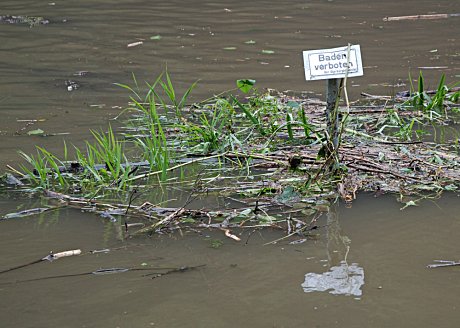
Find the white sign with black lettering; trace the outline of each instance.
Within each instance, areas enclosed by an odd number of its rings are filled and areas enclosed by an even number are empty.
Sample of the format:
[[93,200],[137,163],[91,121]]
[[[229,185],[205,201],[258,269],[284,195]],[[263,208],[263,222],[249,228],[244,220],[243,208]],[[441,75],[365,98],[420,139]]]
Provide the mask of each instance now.
[[306,80],[316,80],[327,79],[344,78],[347,73],[347,77],[362,76],[363,74],[363,69],[361,57],[360,46],[358,45],[352,45],[350,48],[350,55],[347,59],[348,46],[329,49],[303,51],[303,55]]

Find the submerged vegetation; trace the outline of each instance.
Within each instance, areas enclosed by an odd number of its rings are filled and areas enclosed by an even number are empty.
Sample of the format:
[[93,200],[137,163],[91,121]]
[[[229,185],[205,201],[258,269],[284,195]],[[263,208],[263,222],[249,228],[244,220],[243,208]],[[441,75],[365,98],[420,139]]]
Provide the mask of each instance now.
[[[398,193],[404,208],[428,197],[437,197],[445,190],[456,190],[460,185],[458,146],[458,132],[450,126],[456,123],[460,93],[455,85],[447,86],[443,75],[436,90],[424,90],[424,76],[419,75],[417,87],[392,97],[363,94],[365,98],[364,105],[357,103],[340,105],[340,147],[335,153],[328,150],[329,136],[323,102],[270,91],[260,92],[254,88],[255,80],[237,80],[237,88],[203,101],[187,105],[196,81],[180,96],[166,70],[153,83],[140,86],[133,75],[133,85],[117,84],[131,93],[129,105],[120,115],[124,120],[117,134],[110,125],[106,131],[92,131],[94,141],[88,141],[83,149],[65,146],[63,159],[38,146],[36,155],[21,153],[28,164],[12,170],[16,178],[13,183],[4,175],[4,180],[32,191],[43,191],[47,198],[95,212],[125,225],[125,233],[132,234],[179,229],[185,226],[220,228],[229,238],[240,240],[228,229],[270,227],[287,229],[289,235],[295,234],[304,235],[316,227],[316,218],[340,197],[349,204],[360,190],[378,193]],[[181,207],[168,209],[152,202],[150,190],[159,190],[166,196],[178,183],[189,188],[182,193]],[[219,206],[191,210],[189,204],[202,195],[217,195],[239,205],[238,209]],[[133,221],[141,221],[141,229],[131,233]],[[159,202],[172,201],[165,196],[154,199]],[[332,156],[339,162],[331,165]],[[30,215],[24,210],[18,216]]]

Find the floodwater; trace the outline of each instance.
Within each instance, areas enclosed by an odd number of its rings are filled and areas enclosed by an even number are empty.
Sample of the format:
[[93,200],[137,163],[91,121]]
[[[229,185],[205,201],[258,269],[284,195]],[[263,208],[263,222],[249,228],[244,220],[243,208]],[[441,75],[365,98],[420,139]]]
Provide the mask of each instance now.
[[[99,217],[72,209],[50,212],[34,217],[2,221],[0,232],[0,270],[37,260],[52,251],[82,248],[81,256],[40,263],[2,274],[0,281],[0,321],[2,327],[396,327],[457,327],[459,320],[460,271],[458,267],[426,269],[434,259],[459,260],[460,240],[457,195],[445,195],[441,199],[401,211],[402,205],[392,196],[376,198],[361,194],[350,209],[339,205],[334,213],[320,218],[321,227],[315,237],[300,244],[263,245],[282,236],[271,230],[250,235],[246,231],[240,244],[224,237],[221,231],[118,240],[115,226]],[[50,20],[50,24],[30,28],[26,25],[0,24],[0,166],[18,165],[18,148],[30,153],[39,144],[55,152],[62,149],[63,140],[78,145],[90,136],[89,129],[105,128],[127,102],[127,93],[112,83],[130,83],[133,72],[139,81],[152,80],[167,66],[177,87],[183,90],[196,80],[201,80],[193,96],[197,100],[234,87],[236,78],[256,78],[258,87],[311,92],[311,97],[322,97],[324,82],[304,82],[301,52],[307,50],[361,44],[365,76],[350,79],[349,96],[356,100],[361,92],[389,95],[409,88],[408,75],[417,76],[421,66],[428,86],[435,88],[441,74],[445,73],[449,83],[460,79],[459,18],[392,22],[384,22],[383,17],[437,13],[455,13],[459,6],[455,1],[254,1],[102,1],[4,1],[0,2],[0,14],[42,16]],[[190,271],[167,274],[153,279],[143,271],[131,271],[109,275],[91,275],[92,270],[115,267],[136,268],[194,266],[207,265]],[[0,215],[26,208],[39,207],[40,201],[11,194],[0,194]],[[37,128],[56,136],[31,136],[26,133]],[[32,278],[87,273],[79,276],[27,281]],[[76,81],[81,87],[73,91],[67,91],[67,80]],[[90,250],[110,248],[110,253],[89,254]],[[224,244],[217,248],[210,247],[217,238]],[[143,45],[126,47],[141,40]]]

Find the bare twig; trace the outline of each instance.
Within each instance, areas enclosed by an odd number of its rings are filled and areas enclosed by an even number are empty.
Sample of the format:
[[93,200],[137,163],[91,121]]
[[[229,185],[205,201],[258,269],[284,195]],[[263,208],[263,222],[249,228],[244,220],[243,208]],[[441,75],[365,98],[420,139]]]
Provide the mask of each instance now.
[[431,264],[426,267],[428,268],[432,268],[447,267],[456,266],[460,266],[460,261],[441,260],[440,260],[436,260],[432,261],[437,263],[435,264]]
[[433,14],[419,15],[401,16],[385,17],[384,16],[383,21],[393,21],[412,20],[427,20],[442,19],[446,19],[452,17],[460,17],[460,13],[456,13],[454,14]]

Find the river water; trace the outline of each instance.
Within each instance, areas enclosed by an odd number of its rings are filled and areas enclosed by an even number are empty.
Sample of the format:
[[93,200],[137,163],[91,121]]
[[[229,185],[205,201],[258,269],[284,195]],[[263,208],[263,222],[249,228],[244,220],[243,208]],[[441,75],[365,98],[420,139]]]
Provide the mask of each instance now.
[[[0,281],[0,320],[2,327],[393,327],[457,327],[459,320],[460,270],[456,268],[427,269],[426,265],[437,259],[459,260],[460,245],[457,195],[450,195],[403,211],[393,195],[377,198],[361,194],[350,209],[342,206],[320,220],[326,227],[316,237],[301,244],[262,245],[281,236],[279,232],[269,231],[252,235],[247,244],[234,242],[219,232],[190,233],[185,236],[159,236],[119,241],[113,225],[96,216],[71,209],[46,213],[37,217],[3,221],[0,230],[0,270],[36,260],[53,251],[81,248],[84,255],[48,263],[39,263],[3,274]],[[301,52],[307,50],[361,44],[365,76],[351,79],[348,92],[353,100],[362,92],[387,96],[410,88],[409,71],[414,77],[422,69],[428,88],[435,88],[442,72],[450,83],[460,78],[459,18],[390,22],[382,21],[388,16],[442,13],[456,13],[457,1],[359,1],[201,1],[89,0],[84,2],[3,0],[0,4],[0,14],[42,16],[50,20],[50,24],[37,26],[0,24],[0,167],[19,164],[18,148],[30,154],[38,144],[58,153],[64,143],[79,145],[90,136],[89,129],[105,128],[127,103],[127,93],[113,83],[130,83],[132,73],[140,81],[152,81],[167,66],[178,89],[183,91],[196,80],[200,81],[192,96],[198,100],[234,87],[236,78],[256,78],[258,87],[311,92],[312,97],[323,97],[324,82],[304,82]],[[141,270],[109,275],[86,275],[26,282],[10,283],[43,277],[91,272],[101,268],[122,267],[139,267],[144,263],[150,266],[171,267],[207,265],[193,270],[168,274],[152,279]],[[4,192],[0,197],[0,215],[40,205],[40,201]],[[42,137],[26,134],[37,128],[55,136]],[[88,254],[89,250],[111,248],[111,253]],[[79,89],[68,91],[68,80],[78,83]],[[217,238],[225,243],[219,248],[210,247]],[[331,290],[322,291],[321,284],[326,284]],[[140,41],[144,43],[131,47],[127,45]]]

